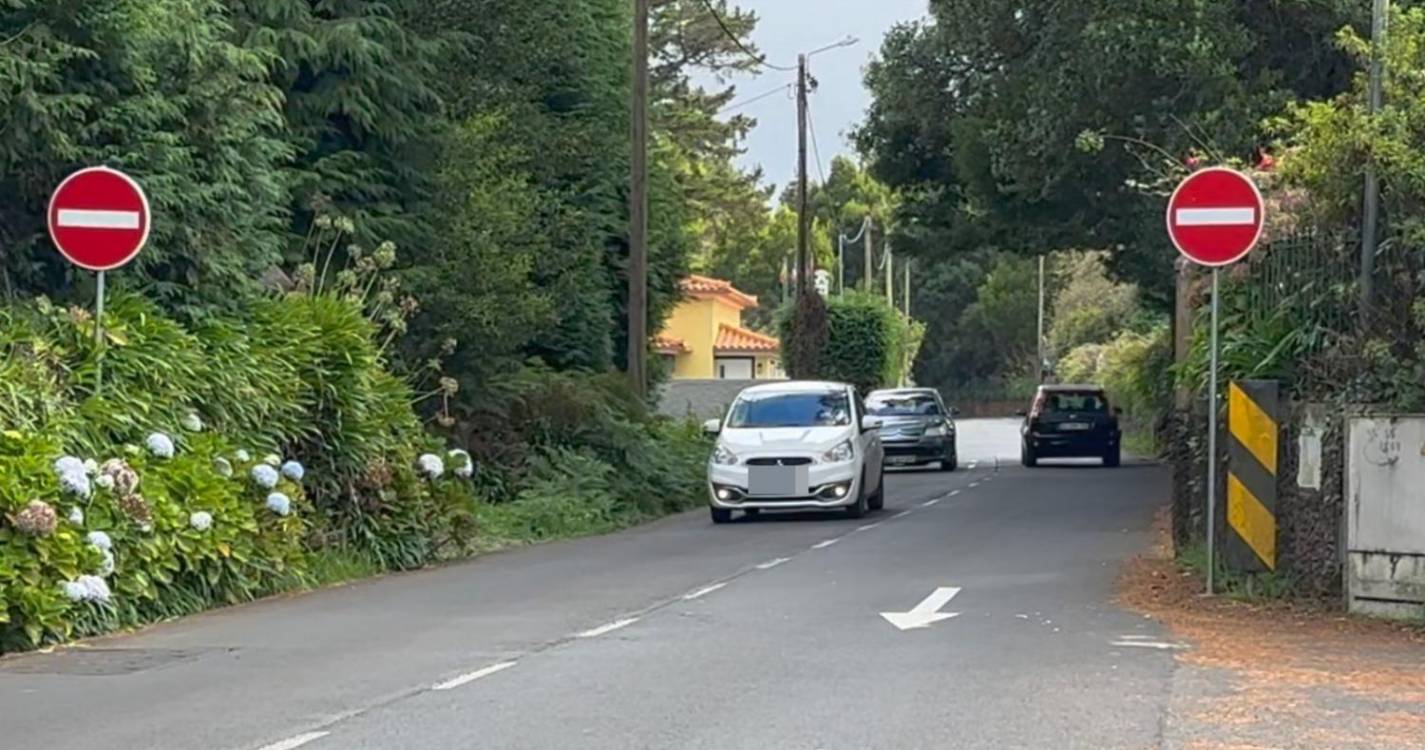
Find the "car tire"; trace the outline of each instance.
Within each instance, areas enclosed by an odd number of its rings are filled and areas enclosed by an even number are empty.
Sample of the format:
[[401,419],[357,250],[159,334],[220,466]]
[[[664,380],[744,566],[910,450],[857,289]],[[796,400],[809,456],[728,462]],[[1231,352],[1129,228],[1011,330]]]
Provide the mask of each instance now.
[[876,511],[884,509],[885,499],[884,474],[883,468],[875,494],[868,500],[867,506],[869,510]]
[[1121,464],[1121,446],[1114,446],[1106,451],[1103,457],[1103,465],[1110,468],[1117,467]]
[[950,456],[940,462],[940,470],[944,472],[955,472],[958,468],[958,457],[957,453],[952,453]]
[[711,521],[715,524],[725,524],[731,522],[732,514],[731,510],[715,508],[710,508]]
[[860,519],[865,515],[868,509],[868,498],[866,492],[866,477],[863,471],[862,479],[855,502],[846,508],[847,515],[852,519]]
[[1037,457],[1032,449],[1027,445],[1022,445],[1021,456],[1021,462],[1024,467],[1033,468],[1037,466]]

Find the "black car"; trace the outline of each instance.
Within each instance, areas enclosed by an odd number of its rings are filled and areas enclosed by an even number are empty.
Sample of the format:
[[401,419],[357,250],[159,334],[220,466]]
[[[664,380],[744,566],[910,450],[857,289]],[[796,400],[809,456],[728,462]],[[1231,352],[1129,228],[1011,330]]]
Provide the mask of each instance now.
[[1022,429],[1022,464],[1032,468],[1043,458],[1101,458],[1105,467],[1119,466],[1121,455],[1121,433],[1118,418],[1122,410],[1111,407],[1103,387],[1088,385],[1045,385],[1038,388],[1032,408],[1027,414]]
[[866,415],[878,423],[887,466],[922,466],[938,462],[943,471],[955,471],[958,461],[955,425],[952,418],[954,410],[946,407],[937,390],[925,388],[907,388],[874,391],[866,399]]

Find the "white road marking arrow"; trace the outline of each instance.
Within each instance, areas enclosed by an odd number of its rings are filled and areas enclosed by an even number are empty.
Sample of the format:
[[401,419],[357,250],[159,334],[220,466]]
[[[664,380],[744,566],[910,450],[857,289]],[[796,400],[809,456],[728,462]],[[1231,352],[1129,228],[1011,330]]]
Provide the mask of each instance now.
[[943,613],[938,611],[950,602],[962,590],[957,587],[939,587],[909,612],[881,612],[881,616],[902,631],[925,628],[934,623],[956,617],[961,613]]

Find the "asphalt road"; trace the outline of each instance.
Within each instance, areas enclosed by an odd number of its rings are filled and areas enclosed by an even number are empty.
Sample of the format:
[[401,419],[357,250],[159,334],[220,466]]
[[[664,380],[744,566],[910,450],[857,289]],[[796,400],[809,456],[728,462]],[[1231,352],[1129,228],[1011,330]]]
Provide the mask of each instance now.
[[828,750],[878,748],[1158,748],[1174,670],[1171,652],[1154,623],[1111,604],[1119,562],[1146,547],[1153,513],[1166,499],[1167,479],[1162,469],[1131,461],[1110,471],[1089,463],[1021,469],[1015,422],[968,421],[961,424],[961,472],[892,472],[886,510],[859,521],[813,515],[775,516],[714,527],[704,510],[628,532],[487,556],[469,563],[217,612],[60,651],[0,660],[0,747],[44,749],[321,750],[333,748],[668,748]]

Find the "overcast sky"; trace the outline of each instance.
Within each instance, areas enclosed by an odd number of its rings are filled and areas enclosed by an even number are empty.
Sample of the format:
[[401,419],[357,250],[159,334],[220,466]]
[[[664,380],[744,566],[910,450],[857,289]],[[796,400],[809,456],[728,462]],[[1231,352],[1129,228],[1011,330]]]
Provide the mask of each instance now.
[[[926,11],[927,0],[740,0],[735,4],[757,13],[760,20],[752,38],[771,64],[795,66],[798,53],[819,48],[851,35],[861,39],[856,46],[824,52],[811,59],[811,69],[820,86],[811,99],[812,116],[824,169],[828,168],[833,155],[854,152],[846,137],[851,128],[860,123],[870,99],[863,85],[864,66],[879,50],[883,36],[895,23],[922,18]],[[748,105],[738,110],[758,119],[758,127],[749,137],[744,166],[762,165],[766,180],[781,188],[793,179],[796,162],[796,101],[788,94],[779,94]],[[766,70],[756,78],[738,78],[738,100],[748,99],[795,80],[795,73]],[[809,168],[812,180],[819,180],[814,157],[809,155]]]

